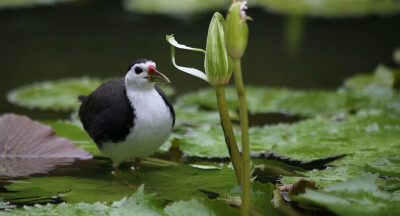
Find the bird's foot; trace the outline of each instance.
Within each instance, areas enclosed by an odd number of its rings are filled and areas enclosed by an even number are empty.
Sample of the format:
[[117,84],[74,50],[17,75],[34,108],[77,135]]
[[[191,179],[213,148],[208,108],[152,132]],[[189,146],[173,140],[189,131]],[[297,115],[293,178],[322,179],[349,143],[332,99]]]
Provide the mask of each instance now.
[[120,171],[118,166],[116,167],[114,167],[114,169],[112,173],[115,177],[121,177],[122,175]]
[[129,170],[131,174],[135,174],[140,168],[140,166],[141,158],[135,158],[133,161],[133,166],[129,169],[131,170]]

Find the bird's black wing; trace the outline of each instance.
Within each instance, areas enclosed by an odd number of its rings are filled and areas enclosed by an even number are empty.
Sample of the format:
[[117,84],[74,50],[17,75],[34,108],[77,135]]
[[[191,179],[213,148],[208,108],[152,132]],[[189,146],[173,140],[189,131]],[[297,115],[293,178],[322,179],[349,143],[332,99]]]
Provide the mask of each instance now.
[[172,118],[173,121],[172,128],[174,128],[175,122],[175,112],[171,102],[170,101],[166,94],[156,85],[155,84],[155,89],[160,95],[169,109],[171,114]]
[[133,126],[134,110],[126,95],[125,84],[123,78],[111,80],[103,84],[87,97],[83,99],[79,112],[79,115],[85,130],[101,149],[103,142],[117,142],[125,140],[130,131]]

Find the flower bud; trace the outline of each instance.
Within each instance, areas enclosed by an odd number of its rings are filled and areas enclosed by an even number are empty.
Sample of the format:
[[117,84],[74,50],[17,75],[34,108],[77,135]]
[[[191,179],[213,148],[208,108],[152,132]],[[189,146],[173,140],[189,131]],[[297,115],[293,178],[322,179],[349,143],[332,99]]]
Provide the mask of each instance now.
[[206,45],[205,68],[206,74],[208,78],[209,83],[213,86],[220,85],[225,85],[229,82],[232,72],[231,62],[225,48],[224,27],[225,21],[223,17],[220,13],[216,12],[213,16],[209,26],[207,41]]
[[225,31],[225,40],[227,51],[230,57],[236,59],[242,57],[247,46],[248,38],[248,28],[246,20],[251,18],[246,15],[246,8],[247,10],[246,1],[242,2],[233,2],[230,7],[226,18]]

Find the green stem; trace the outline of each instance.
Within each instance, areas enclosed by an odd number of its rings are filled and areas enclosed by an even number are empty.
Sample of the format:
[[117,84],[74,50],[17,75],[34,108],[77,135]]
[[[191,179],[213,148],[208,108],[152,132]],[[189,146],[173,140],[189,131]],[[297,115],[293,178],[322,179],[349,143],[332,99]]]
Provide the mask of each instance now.
[[246,96],[243,82],[241,68],[241,59],[233,59],[234,78],[238,96],[239,100],[240,121],[242,136],[242,157],[243,169],[242,192],[242,204],[241,209],[242,215],[246,216],[250,215],[250,189],[251,185],[250,166],[250,153],[249,146],[248,123],[248,113],[247,109]]
[[243,176],[243,172],[242,157],[238,149],[238,148],[232,127],[231,121],[226,103],[225,94],[225,90],[223,85],[219,86],[215,86],[215,89],[218,105],[222,128],[224,132],[225,140],[230,157],[234,168],[237,179],[239,184],[242,184]]

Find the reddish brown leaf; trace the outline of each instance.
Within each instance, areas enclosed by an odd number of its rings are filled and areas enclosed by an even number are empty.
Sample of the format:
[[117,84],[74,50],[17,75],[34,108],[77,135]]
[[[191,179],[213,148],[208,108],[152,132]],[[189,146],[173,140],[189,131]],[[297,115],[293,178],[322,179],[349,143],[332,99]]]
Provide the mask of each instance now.
[[45,173],[55,168],[55,166],[69,164],[76,159],[88,159],[93,158],[91,154],[83,149],[78,148],[70,139],[58,137],[50,127],[31,120],[27,117],[13,114],[5,114],[0,117],[0,176],[16,176],[29,175],[35,173]]

